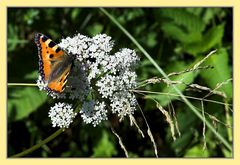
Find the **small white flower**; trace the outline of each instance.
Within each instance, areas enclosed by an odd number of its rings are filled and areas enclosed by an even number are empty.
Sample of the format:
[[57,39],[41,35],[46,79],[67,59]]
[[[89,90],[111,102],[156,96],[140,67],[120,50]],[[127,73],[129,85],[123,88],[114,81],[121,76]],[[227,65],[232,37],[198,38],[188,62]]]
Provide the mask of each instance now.
[[100,74],[101,72],[98,67],[99,67],[97,63],[94,63],[90,64],[88,71],[89,70],[88,78],[89,82],[93,79],[97,77],[96,76]]
[[73,111],[72,106],[71,104],[62,103],[58,102],[60,103],[57,103],[52,107],[51,108],[48,114],[49,114],[50,119],[51,117],[52,125],[53,127],[68,128],[69,126],[73,121],[73,120],[77,114]]
[[98,50],[98,45],[94,44],[90,45],[90,46],[88,50],[91,52],[96,52],[97,48]]
[[37,86],[38,86],[40,90],[46,90],[47,89],[47,85],[48,85],[42,78],[40,74],[37,81]]
[[136,96],[132,94],[127,91],[120,91],[122,92],[115,93],[115,94],[111,100],[111,104],[110,104],[113,113],[118,113],[118,115],[120,118],[121,121],[126,115],[132,115],[136,109],[136,105],[137,101],[135,97]]
[[118,71],[123,71],[121,70],[129,69],[133,66],[135,66],[135,64],[139,61],[139,57],[136,55],[135,51],[127,48],[125,48],[120,51],[114,54],[117,60],[117,67]]
[[95,100],[91,100],[89,101],[85,101],[80,111],[81,116],[84,122],[87,124],[92,123],[94,127],[100,123],[101,121],[109,119],[107,117],[107,113],[106,106],[104,102],[94,101]]
[[114,43],[115,42],[111,41],[111,37],[106,35],[107,34],[99,34],[95,36],[92,38],[92,39],[94,43],[98,45],[99,49],[103,50],[105,52],[110,52],[112,49]]
[[97,81],[96,86],[99,87],[98,90],[99,92],[102,96],[102,98],[106,98],[110,96],[112,96],[112,94],[119,88],[116,86],[116,82],[121,81],[117,79],[119,78],[117,77],[116,76],[107,74],[108,75],[106,75],[102,77],[101,78],[101,79]]

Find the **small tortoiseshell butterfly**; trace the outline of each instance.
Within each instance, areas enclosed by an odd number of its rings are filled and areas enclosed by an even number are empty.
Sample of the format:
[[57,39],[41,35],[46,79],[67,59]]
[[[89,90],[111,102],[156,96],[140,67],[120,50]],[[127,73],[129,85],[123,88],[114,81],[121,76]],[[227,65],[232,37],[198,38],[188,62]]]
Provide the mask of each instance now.
[[53,92],[61,93],[64,89],[67,82],[67,79],[73,64],[73,57],[69,55],[65,52],[54,42],[51,39],[44,35],[40,33],[35,33],[35,42],[38,48],[39,64],[39,72],[44,82],[47,83],[47,86],[50,91],[55,91]]

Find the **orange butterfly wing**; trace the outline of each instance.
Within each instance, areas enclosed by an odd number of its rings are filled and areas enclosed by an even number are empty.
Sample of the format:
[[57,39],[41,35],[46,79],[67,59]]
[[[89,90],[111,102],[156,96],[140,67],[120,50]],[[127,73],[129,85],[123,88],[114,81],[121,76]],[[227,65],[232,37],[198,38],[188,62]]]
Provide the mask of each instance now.
[[70,68],[68,68],[64,71],[60,77],[60,80],[56,79],[52,81],[48,84],[48,88],[57,92],[62,92],[64,89],[67,81],[67,77],[71,68],[71,66],[68,67]]
[[64,90],[66,82],[67,82],[67,77],[71,69],[72,63],[72,59],[67,55],[65,53],[57,44],[50,39],[44,35],[40,33],[36,33],[35,36],[35,44],[36,42],[38,48],[39,62],[39,70],[42,77],[44,81],[48,83],[48,88],[53,91],[57,92],[61,92]]

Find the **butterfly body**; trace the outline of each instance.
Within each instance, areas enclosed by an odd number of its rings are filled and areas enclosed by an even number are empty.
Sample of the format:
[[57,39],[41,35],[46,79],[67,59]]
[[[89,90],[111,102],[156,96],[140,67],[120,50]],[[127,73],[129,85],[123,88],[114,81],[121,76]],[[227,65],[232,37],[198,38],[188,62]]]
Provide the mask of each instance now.
[[39,64],[39,71],[41,76],[43,80],[47,85],[48,89],[55,92],[60,93],[65,89],[65,84],[66,86],[68,76],[72,67],[73,61],[73,57],[69,55],[65,52],[54,42],[51,39],[44,35],[40,33],[36,33],[35,36],[35,42],[38,48]]

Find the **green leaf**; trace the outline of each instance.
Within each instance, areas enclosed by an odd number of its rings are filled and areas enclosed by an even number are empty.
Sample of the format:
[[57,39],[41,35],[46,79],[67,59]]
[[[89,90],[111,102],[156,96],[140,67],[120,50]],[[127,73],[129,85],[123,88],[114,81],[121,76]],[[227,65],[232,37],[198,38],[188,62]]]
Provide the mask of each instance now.
[[91,34],[94,35],[101,33],[103,30],[103,25],[99,23],[95,23],[92,27],[89,27],[87,31]]
[[[204,79],[208,86],[209,86],[213,89],[215,88],[217,84],[225,81],[231,78],[232,78],[231,71],[229,64],[229,56],[226,49],[222,48],[223,49],[218,50],[216,54],[212,56],[207,60],[205,64],[210,65],[214,67],[214,69],[203,72],[201,72],[200,76]],[[222,86],[219,90],[225,93],[230,100],[232,97],[232,83],[230,82],[227,84]]]
[[165,23],[163,24],[162,24],[161,28],[164,32],[164,33],[170,37],[179,41],[186,44],[200,41],[202,40],[202,36],[200,32],[201,31],[194,31],[190,33],[188,32],[186,32],[181,28],[172,23]]
[[110,140],[109,137],[108,133],[105,131],[104,130],[101,138],[98,143],[94,148],[94,150],[93,148],[94,154],[91,156],[96,157],[110,157],[114,155],[116,155],[116,151],[115,147]]
[[222,8],[214,7],[216,8],[206,8],[204,14],[202,16],[203,21],[207,24],[212,23],[210,22],[215,20],[213,19],[217,17],[219,19],[224,19],[224,18],[226,15],[227,10],[222,10]]
[[154,47],[157,43],[156,36],[157,34],[153,32],[149,32],[147,36],[146,44],[150,47]]
[[181,155],[181,154],[185,149],[189,143],[191,143],[193,136],[191,131],[189,131],[183,134],[179,137],[178,137],[176,141],[174,141],[171,143],[171,147],[175,152],[177,155]]
[[184,45],[184,50],[188,53],[194,55],[198,54],[199,53],[203,53],[210,50],[211,49],[215,47],[216,47],[217,44],[221,44],[222,38],[223,38],[224,30],[224,24],[223,24],[213,27],[209,30],[207,32],[203,37],[201,41],[199,42],[195,42],[187,44]]
[[192,149],[187,150],[186,155],[185,153],[184,157],[209,157],[210,155],[210,154],[207,149],[203,150],[203,146],[201,145],[197,145],[191,148]]
[[39,74],[40,73],[36,70],[37,71],[34,71],[25,75],[24,78],[25,79],[32,80],[36,80]]
[[228,158],[232,158],[233,157],[232,152],[224,148],[223,147],[222,151],[225,157]]
[[31,113],[35,111],[41,105],[46,101],[47,97],[47,96],[44,92],[40,92],[38,89],[31,87],[27,87],[20,89],[21,90],[14,88],[9,88],[8,105],[8,116],[10,120],[20,120],[26,117]]
[[[163,9],[161,10],[161,14],[165,17],[172,19],[174,23],[180,27],[184,27],[182,28],[185,29],[189,32],[201,32],[205,29],[205,25],[201,18],[197,16],[192,13],[191,13],[185,9],[179,8],[170,9],[166,8],[168,9]],[[178,35],[177,33],[176,35]]]
[[71,10],[71,18],[74,22],[75,21],[81,12],[81,8],[75,8]]

